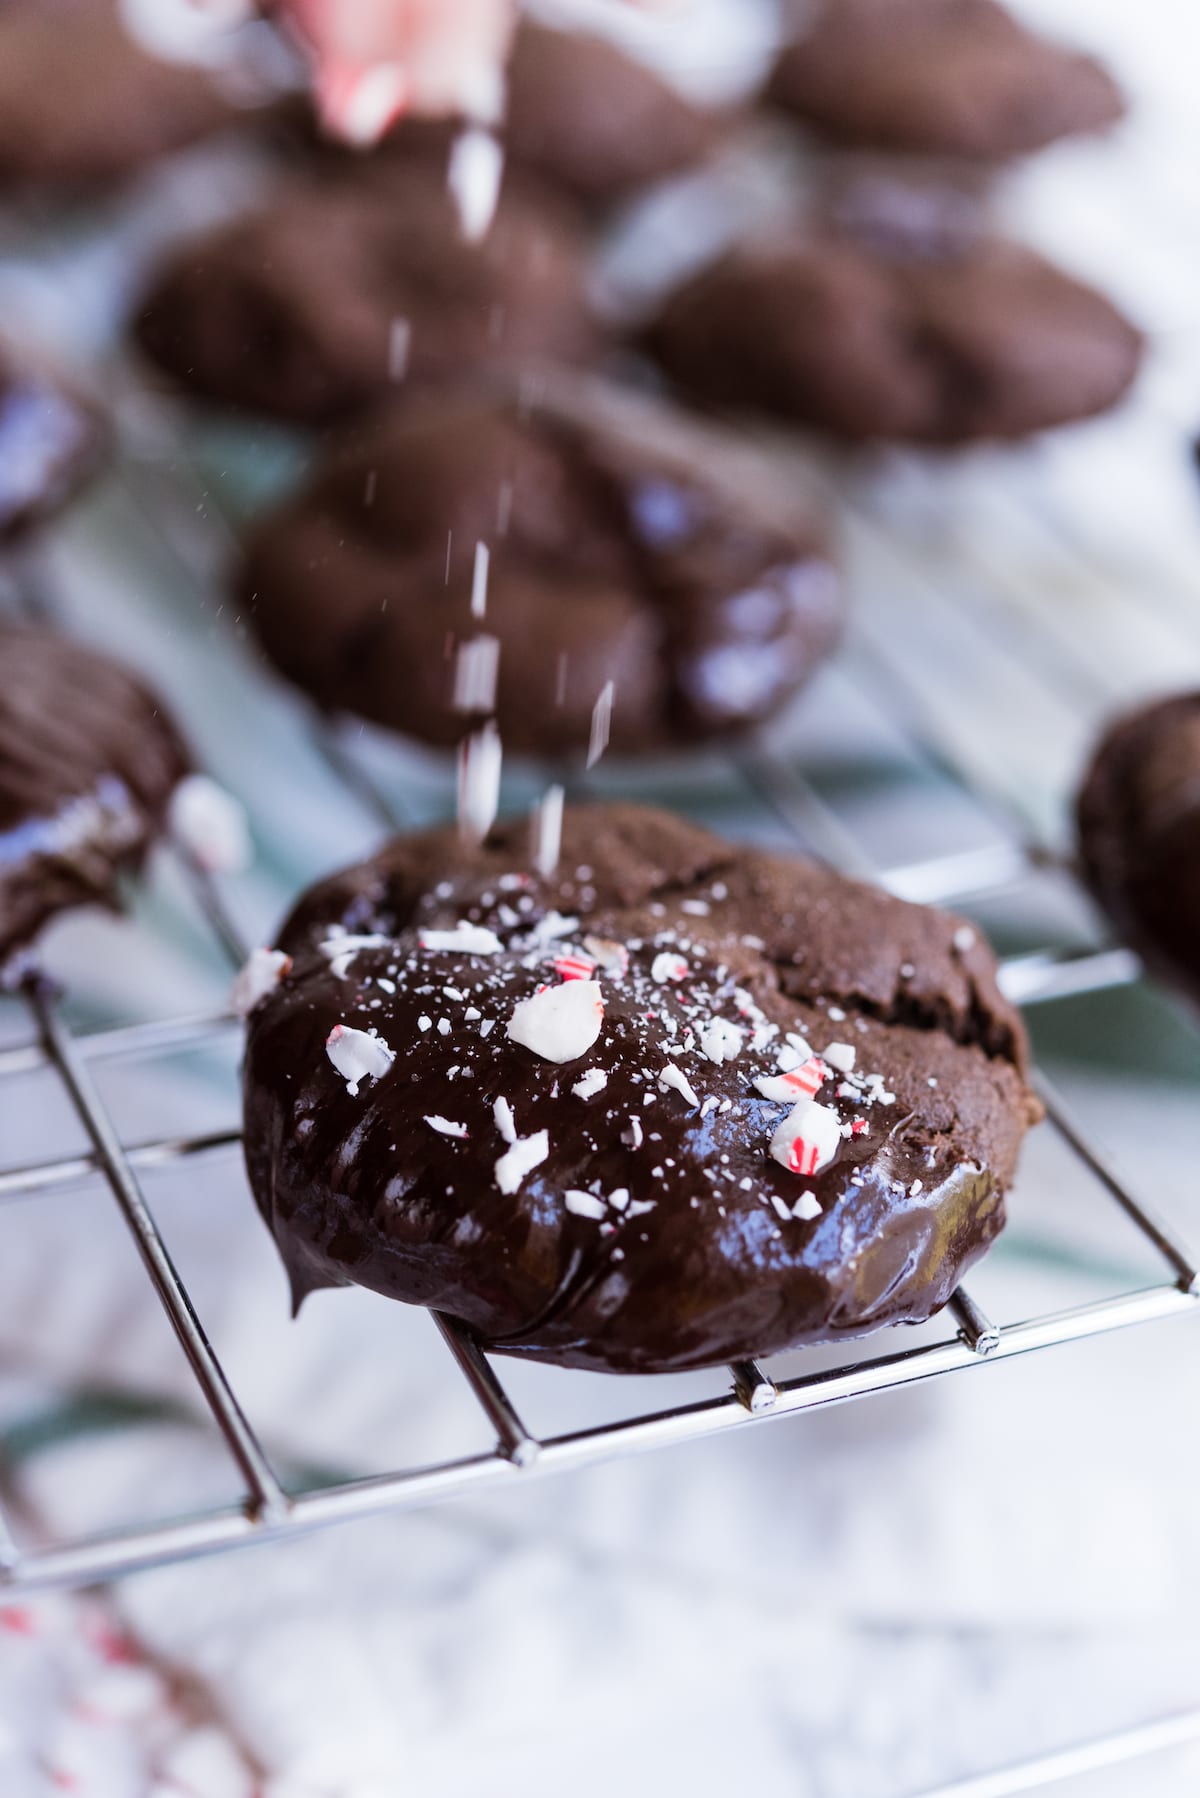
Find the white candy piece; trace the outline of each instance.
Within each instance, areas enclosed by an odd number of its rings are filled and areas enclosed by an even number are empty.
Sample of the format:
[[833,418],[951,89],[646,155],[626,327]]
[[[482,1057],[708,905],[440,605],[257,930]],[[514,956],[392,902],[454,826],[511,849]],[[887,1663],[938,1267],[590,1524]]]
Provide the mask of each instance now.
[[452,705],[459,711],[485,713],[494,711],[500,652],[500,640],[485,632],[461,643],[457,650]]
[[658,1080],[661,1088],[674,1088],[683,1096],[689,1105],[699,1107],[701,1101],[684,1074],[675,1064],[671,1063],[659,1073]]
[[605,1219],[606,1207],[603,1200],[586,1191],[571,1189],[566,1192],[564,1202],[566,1209],[573,1214],[599,1221]]
[[810,1189],[806,1189],[795,1202],[792,1207],[792,1216],[802,1221],[811,1221],[822,1214],[822,1208],[814,1192]]
[[463,236],[470,242],[478,241],[484,236],[492,222],[498,200],[504,163],[504,151],[495,135],[473,126],[460,134],[452,144],[448,170],[448,184],[458,211]]
[[421,929],[418,938],[421,948],[433,951],[446,951],[474,955],[488,955],[500,952],[503,946],[498,937],[489,929],[460,920],[453,930]]
[[494,1165],[494,1173],[497,1185],[504,1194],[510,1195],[518,1190],[527,1174],[546,1160],[549,1153],[548,1131],[543,1130],[528,1138],[517,1138]]
[[726,1020],[717,1018],[713,1020],[702,1032],[700,1042],[702,1052],[709,1061],[718,1064],[735,1059],[744,1046],[744,1032]]
[[672,981],[680,981],[686,977],[688,970],[687,961],[677,953],[664,951],[656,956],[651,966],[651,978],[657,983],[663,984]]
[[338,978],[344,978],[352,961],[362,949],[388,947],[391,940],[385,936],[375,934],[353,935],[344,933],[332,935],[319,945],[320,953],[330,961],[332,974]]
[[495,1101],[493,1107],[493,1116],[500,1135],[509,1144],[515,1143],[517,1139],[514,1115],[508,1100],[501,1095]]
[[600,984],[593,980],[571,980],[542,990],[517,1004],[506,1027],[508,1036],[544,1059],[556,1063],[571,1061],[586,1053],[595,1043],[602,1028],[604,1007]]
[[857,1051],[855,1045],[839,1042],[835,1042],[827,1046],[821,1053],[822,1059],[843,1073],[851,1073],[855,1067]]
[[237,873],[249,866],[253,853],[246,812],[238,800],[205,774],[191,774],[178,783],[169,800],[167,819],[170,834],[185,852],[204,870],[211,873]]
[[468,1127],[463,1123],[449,1120],[439,1115],[426,1115],[423,1120],[434,1130],[440,1134],[451,1137],[466,1138],[468,1134]]
[[594,1068],[586,1070],[579,1080],[572,1087],[572,1092],[582,1099],[588,1099],[604,1089],[607,1085],[608,1075],[603,1069]]
[[623,977],[628,970],[629,954],[625,945],[619,942],[588,935],[584,939],[584,947],[606,973],[615,978]]
[[326,1041],[326,1052],[335,1069],[346,1081],[349,1094],[356,1097],[360,1082],[367,1077],[380,1078],[390,1070],[395,1058],[395,1051],[376,1033],[338,1024],[334,1026]]
[[502,763],[501,741],[494,721],[489,720],[481,730],[471,735],[460,745],[458,765],[457,796],[457,815],[460,834],[466,842],[482,842],[491,828],[498,811]]
[[817,1173],[832,1160],[841,1141],[841,1123],[835,1111],[810,1099],[801,1099],[774,1132],[770,1146],[771,1155],[791,1172],[809,1175]]
[[230,997],[231,1009],[243,1019],[273,990],[291,969],[293,959],[282,951],[258,947],[253,951],[234,980]]

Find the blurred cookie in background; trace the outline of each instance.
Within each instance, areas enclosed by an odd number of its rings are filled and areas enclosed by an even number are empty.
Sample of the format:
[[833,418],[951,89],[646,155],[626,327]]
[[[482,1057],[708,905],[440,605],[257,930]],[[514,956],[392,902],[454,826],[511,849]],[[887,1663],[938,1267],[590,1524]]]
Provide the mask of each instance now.
[[56,514],[95,473],[104,459],[108,435],[97,410],[50,366],[40,353],[29,351],[12,339],[0,339],[0,547],[10,545]]
[[217,71],[153,53],[134,33],[119,0],[2,0],[0,7],[0,188],[91,190],[126,177],[144,165],[244,118],[254,99],[267,99],[250,81],[237,85]]
[[1152,969],[1200,997],[1200,690],[1164,698],[1118,719],[1101,738],[1081,786],[1076,807],[1079,852],[1086,881],[1121,935],[1143,954]]
[[442,164],[421,157],[403,168],[375,164],[324,179],[293,180],[262,207],[178,248],[148,289],[133,325],[142,350],[180,386],[198,397],[277,417],[316,423],[361,408],[395,390],[485,370],[511,369],[532,356],[586,362],[603,341],[586,293],[584,248],[572,219],[551,197],[506,180],[491,227],[476,241],[468,240]]
[[724,466],[710,435],[701,443],[664,408],[639,401],[629,418],[587,394],[565,405],[475,393],[397,410],[345,433],[306,487],[254,530],[237,583],[238,604],[274,665],[327,709],[345,709],[436,745],[452,746],[483,718],[495,715],[506,750],[581,758],[592,742],[598,705],[614,751],[637,752],[681,746],[745,728],[776,711],[804,684],[838,639],[842,607],[840,582],[822,524],[792,485],[782,499]]
[[1063,137],[1105,130],[1124,114],[1122,90],[1099,60],[1033,32],[994,0],[806,0],[794,6],[795,36],[780,55],[768,88],[769,98],[830,142],[856,147],[997,162],[1035,151]]
[[977,439],[1014,439],[1105,411],[1116,403],[1135,378],[1142,356],[1142,335],[1107,298],[1030,250],[979,229],[975,212],[958,197],[950,209],[925,202],[913,219],[878,207],[866,230],[836,229],[832,219],[788,227],[733,248],[670,295],[645,332],[645,343],[681,391],[702,402],[768,414],[854,441],[877,439],[949,444]]

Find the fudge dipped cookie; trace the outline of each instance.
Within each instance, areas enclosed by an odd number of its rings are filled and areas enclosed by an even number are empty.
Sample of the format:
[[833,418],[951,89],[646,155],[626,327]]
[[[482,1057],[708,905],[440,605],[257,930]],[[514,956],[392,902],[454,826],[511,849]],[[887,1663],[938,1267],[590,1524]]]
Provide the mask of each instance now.
[[115,904],[119,873],[140,865],[151,843],[166,827],[174,795],[189,789],[190,761],[181,739],[156,698],[132,673],[100,654],[42,629],[0,619],[0,968],[58,912],[88,903]]
[[243,113],[201,68],[156,57],[129,35],[118,0],[2,0],[0,7],[0,186],[23,188],[44,187],[91,188],[124,177],[142,165],[233,122]]
[[1040,1111],[1026,1084],[1023,1026],[997,989],[992,953],[970,926],[808,864],[731,845],[668,814],[632,806],[567,808],[557,873],[529,872],[525,823],[500,828],[481,849],[464,848],[452,827],[394,840],[379,855],[320,884],[301,899],[271,952],[259,951],[243,987],[249,1013],[244,1078],[246,1160],[253,1192],[287,1267],[296,1303],[315,1287],[353,1283],[460,1317],[496,1349],[579,1367],[636,1373],[694,1368],[929,1318],[1000,1230],[1022,1135]]
[[54,515],[95,472],[102,458],[106,435],[96,411],[40,359],[33,357],[12,342],[0,339],[0,547],[10,543]]
[[1120,933],[1143,954],[1151,967],[1200,998],[1200,692],[1187,692],[1145,706],[1117,721],[1104,735],[1095,752],[1077,798],[1078,843],[1085,879]]
[[[720,114],[694,106],[676,89],[608,40],[588,33],[557,29],[525,18],[517,27],[507,71],[507,95],[501,133],[507,165],[532,173],[590,209],[621,201],[653,182],[685,171],[701,162],[715,144],[725,122]],[[382,155],[430,151],[446,157],[464,122],[408,118],[392,129],[379,147]]]
[[346,709],[439,746],[457,743],[475,716],[495,716],[506,748],[540,755],[581,754],[588,744],[594,710],[607,690],[612,748],[623,753],[680,745],[745,727],[775,712],[808,678],[840,634],[841,592],[824,533],[792,489],[784,501],[725,471],[716,452],[699,450],[659,407],[639,407],[628,421],[589,396],[570,408],[498,394],[465,394],[416,411],[406,408],[348,432],[305,488],[257,526],[237,582],[239,606],[274,665],[326,708]]
[[1106,297],[1022,246],[989,235],[951,232],[917,242],[900,233],[875,232],[870,243],[835,230],[796,229],[734,248],[671,294],[646,331],[646,344],[680,388],[705,402],[765,412],[851,440],[887,439],[937,443],[1016,438],[1105,411],[1116,403],[1135,378],[1144,344],[1140,333]]
[[770,81],[769,98],[835,143],[861,148],[999,161],[1039,149],[1062,137],[1105,129],[1122,116],[1125,107],[1120,90],[1101,62],[1031,31],[994,0],[807,0],[798,11],[795,38],[783,50]]
[[569,361],[586,360],[597,349],[599,332],[587,302],[581,240],[569,218],[549,200],[506,182],[492,225],[478,242],[466,239],[443,164],[420,158],[400,168],[367,165],[354,176],[292,181],[264,207],[180,248],[157,277],[142,303],[134,327],[143,351],[181,386],[205,398],[284,418],[318,422],[376,401],[396,389],[517,365],[534,356]]

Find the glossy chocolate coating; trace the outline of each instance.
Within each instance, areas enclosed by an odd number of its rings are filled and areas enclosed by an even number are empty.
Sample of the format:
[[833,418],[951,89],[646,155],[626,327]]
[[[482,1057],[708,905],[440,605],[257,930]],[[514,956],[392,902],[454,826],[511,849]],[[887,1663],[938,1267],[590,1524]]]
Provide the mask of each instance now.
[[14,540],[55,513],[93,473],[101,457],[105,434],[94,411],[40,363],[31,360],[14,346],[0,342],[0,545]]
[[783,50],[770,85],[771,98],[834,142],[882,150],[953,156],[991,162],[1034,151],[1064,136],[1101,130],[1121,117],[1125,106],[1117,84],[1097,60],[1032,32],[995,0],[801,0],[796,41]]
[[135,327],[142,349],[183,388],[212,400],[289,419],[322,422],[428,383],[441,383],[545,358],[585,363],[603,339],[586,295],[583,243],[571,211],[506,179],[493,222],[480,242],[466,241],[441,160],[420,157],[400,165],[383,159],[322,179],[293,179],[265,205],[175,250],[143,299]]
[[[1022,1025],[996,989],[991,951],[954,917],[903,903],[814,866],[733,847],[662,812],[611,806],[567,809],[559,873],[547,880],[525,872],[525,824],[497,831],[484,851],[465,850],[447,828],[404,839],[308,893],[280,933],[293,967],[251,1014],[244,1075],[247,1167],[254,1192],[287,1266],[297,1304],[312,1288],[353,1282],[461,1317],[498,1349],[582,1367],[639,1372],[692,1368],[929,1317],[1000,1229],[1021,1135],[1038,1110],[1025,1085]],[[505,1034],[515,1004],[560,979],[554,961],[590,936],[626,946],[628,968],[599,974],[605,1011],[595,1046],[563,1064],[547,1060]],[[773,1076],[789,1031],[820,1051],[853,1044],[855,1073],[828,1064],[818,1097],[848,1127],[828,1166],[806,1178],[769,1155],[773,1131],[790,1109],[759,1094],[754,1079]],[[335,1025],[376,1032],[396,1053],[391,1069],[352,1092],[326,1052]],[[495,1163],[507,1150],[493,1107],[506,1099],[521,1140],[546,1130],[549,1151],[511,1194],[501,1191]],[[422,944],[422,931],[454,929],[463,919],[487,925],[505,947],[479,955]],[[702,1045],[716,1018],[742,1033],[737,1055],[715,1062]],[[383,938],[334,960],[336,927]],[[606,1074],[604,1088],[582,1098],[572,1089],[588,1069]],[[821,1212],[806,1221],[791,1210],[810,1188]],[[673,1065],[690,1091],[658,1080]]]
[[[771,506],[748,484],[722,474],[718,457],[653,442],[659,409],[638,409],[641,437],[589,404],[570,414],[482,395],[412,413],[408,408],[345,435],[304,490],[261,524],[252,537],[238,583],[239,603],[273,662],[324,706],[345,708],[435,744],[453,745],[472,725],[452,703],[457,647],[482,632],[500,640],[497,719],[506,749],[580,756],[587,747],[593,707],[607,681],[614,682],[611,746],[632,752],[719,735],[768,716],[796,692],[836,641],[841,625],[841,588],[822,532],[792,491],[785,506]],[[491,546],[485,618],[470,611],[476,545]]]
[[1118,720],[1105,734],[1095,752],[1077,799],[1078,846],[1088,884],[1120,932],[1144,953],[1150,966],[1200,999],[1200,692],[1187,692],[1156,702]]
[[170,794],[189,768],[186,750],[153,695],[132,674],[100,654],[41,630],[0,620],[0,967],[57,912],[89,902],[115,903],[117,873],[139,863],[162,825]]

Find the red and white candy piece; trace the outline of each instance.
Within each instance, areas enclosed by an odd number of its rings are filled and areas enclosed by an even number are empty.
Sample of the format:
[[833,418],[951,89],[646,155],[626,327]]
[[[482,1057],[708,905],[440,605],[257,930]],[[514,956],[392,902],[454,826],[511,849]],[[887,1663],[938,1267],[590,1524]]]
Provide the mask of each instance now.
[[253,951],[236,977],[231,992],[230,1004],[237,1016],[244,1018],[268,995],[291,970],[292,958],[282,951],[258,947]]
[[777,1161],[791,1172],[808,1176],[814,1175],[831,1162],[841,1142],[841,1123],[835,1111],[810,1099],[801,1099],[779,1126],[772,1137],[770,1152]]
[[553,962],[554,970],[562,981],[589,980],[595,972],[596,963],[587,957],[579,954],[568,954],[557,957]]
[[365,1077],[380,1078],[390,1070],[395,1058],[395,1051],[373,1030],[367,1031],[337,1023],[326,1038],[326,1052],[335,1069],[346,1081],[349,1094],[356,1097],[360,1083]]
[[829,1074],[820,1058],[813,1056],[796,1068],[774,1076],[760,1076],[755,1079],[755,1085],[760,1094],[771,1102],[780,1103],[792,1103],[799,1099],[811,1099]]
[[594,980],[573,979],[560,985],[546,987],[516,1005],[506,1028],[510,1038],[549,1062],[562,1063],[573,1060],[586,1053],[596,1042],[603,1024],[604,1007],[600,984]]
[[629,954],[627,947],[621,942],[589,935],[584,938],[584,947],[606,974],[614,978],[621,978],[628,972]]
[[688,976],[689,968],[686,959],[677,953],[665,951],[656,956],[651,967],[651,977],[656,983],[679,982]]

